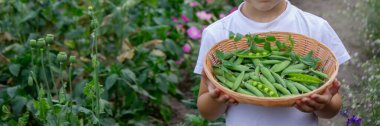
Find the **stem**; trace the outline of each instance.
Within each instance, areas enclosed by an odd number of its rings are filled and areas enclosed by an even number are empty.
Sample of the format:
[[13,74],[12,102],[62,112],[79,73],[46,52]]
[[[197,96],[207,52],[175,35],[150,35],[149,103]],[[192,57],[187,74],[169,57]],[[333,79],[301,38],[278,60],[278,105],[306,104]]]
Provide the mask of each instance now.
[[41,55],[41,60],[42,70],[44,77],[45,82],[47,86],[47,91],[48,93],[47,92],[48,96],[49,102],[52,103],[52,98],[50,90],[50,88],[47,78],[45,70],[44,62],[43,53],[43,49],[40,50],[41,52],[40,51]]
[[72,93],[72,79],[71,81],[72,77],[71,79],[72,73],[72,63],[70,63],[69,68],[69,77],[68,75],[69,83],[69,92]]
[[52,71],[52,68],[51,59],[49,55],[50,49],[50,44],[47,44],[47,48],[46,52],[45,52],[48,58],[47,57],[48,61],[49,69],[51,77],[51,79],[54,89],[54,91],[57,95],[59,93],[58,90],[57,86],[54,80],[54,75]]

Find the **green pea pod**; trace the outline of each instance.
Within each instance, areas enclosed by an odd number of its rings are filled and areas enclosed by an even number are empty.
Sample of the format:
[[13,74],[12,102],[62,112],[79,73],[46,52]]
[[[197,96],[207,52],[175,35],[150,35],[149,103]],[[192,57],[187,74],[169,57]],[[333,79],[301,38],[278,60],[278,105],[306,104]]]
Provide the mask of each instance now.
[[250,72],[250,73],[245,74],[243,78],[244,81],[250,79],[252,75],[256,74],[254,72]]
[[274,72],[271,72],[273,76],[276,80],[276,81],[282,85],[282,86],[286,88],[287,87],[285,82],[281,76]]
[[249,83],[253,86],[254,86],[258,89],[263,93],[268,96],[273,97],[278,97],[277,91],[276,93],[274,89],[274,92],[271,88],[264,84],[259,82],[253,81],[249,81],[251,82],[247,82]]
[[271,49],[271,51],[279,51],[279,48],[276,46],[272,46]]
[[319,79],[319,78],[305,74],[297,73],[289,73],[288,76],[292,77],[296,77],[303,78],[307,80],[311,80],[319,82],[323,81]]
[[287,87],[291,93],[291,94],[295,95],[299,94],[299,91],[298,90],[293,83],[289,81],[285,81],[287,86]]
[[263,75],[270,81],[268,82],[275,83],[275,79],[274,78],[271,74],[270,70],[267,68],[263,66],[260,66],[260,70]]
[[296,82],[293,82],[293,83],[298,90],[304,93],[305,93],[312,91],[308,89],[308,88],[301,84]]
[[278,64],[273,65],[273,68],[272,66],[271,71],[276,72],[280,72],[286,68],[291,62],[287,60],[285,61],[284,61]]
[[281,76],[284,77],[284,76],[289,74],[290,73],[306,73],[306,71],[299,69],[286,69],[282,71]]
[[229,81],[225,78],[222,76],[216,76],[216,77],[222,84],[228,88],[230,88],[231,89],[233,85],[233,83]]
[[304,64],[302,63],[301,63],[297,64],[296,64],[288,66],[286,69],[304,69],[308,67]]
[[250,77],[251,79],[256,81],[260,81],[260,79],[259,74],[251,74]]
[[245,87],[255,95],[260,97],[264,97],[264,95],[261,91],[251,84],[249,83],[246,83],[242,84],[246,86]]
[[234,72],[232,72],[227,69],[223,67],[219,68],[222,69],[224,71],[222,75],[218,75],[221,76],[225,77],[227,80],[228,80],[232,82],[235,82],[236,78],[232,73]]
[[239,65],[243,62],[244,58],[240,57],[234,62],[234,64]]
[[316,90],[318,88],[316,86],[310,85],[305,85],[308,89],[312,90]]
[[286,95],[291,95],[291,93],[285,88],[281,85],[276,83],[274,83],[273,86],[279,91],[283,94]]
[[237,88],[238,90],[238,88],[242,82],[245,72],[244,70],[242,73],[241,71],[241,73],[237,78],[233,85],[232,90],[236,91]]
[[273,64],[277,64],[282,62],[284,61],[276,60],[264,60],[260,62],[264,65],[271,64],[269,65]]
[[236,55],[240,58],[250,58],[255,59],[260,58],[267,57],[271,55],[269,52],[264,52],[254,53],[248,52],[250,53],[244,53],[238,54]]
[[242,65],[231,65],[233,66],[228,65],[224,65],[224,67],[228,68],[228,69],[242,72],[243,71],[248,71],[249,69],[249,67]]
[[270,81],[267,80],[264,76],[260,76],[260,81],[272,90],[274,90],[275,93],[276,91],[276,89],[275,88]]
[[258,59],[253,59],[253,62],[256,67],[260,66],[261,65],[262,65],[260,60]]
[[234,62],[237,58],[237,56],[233,56],[227,61],[232,62]]
[[328,76],[328,75],[320,71],[315,71],[317,70],[310,69],[310,70],[313,74],[318,76],[324,79],[329,77]]
[[271,55],[267,57],[270,59],[273,60],[292,60],[290,58],[282,56]]
[[252,62],[252,60],[245,58],[242,63],[243,64],[251,64]]
[[298,77],[291,77],[286,79],[296,82],[304,83],[314,85],[318,85],[322,82],[320,81],[311,80],[307,79]]
[[290,53],[289,52],[285,52],[275,51],[272,50],[272,55],[282,56],[287,57],[291,56],[290,55]]
[[213,71],[214,74],[217,75],[222,76],[224,72],[222,69],[218,68],[214,68]]
[[250,95],[253,96],[251,95],[255,95],[250,92],[242,88],[239,88],[235,91],[242,94]]
[[258,75],[260,74],[260,67],[256,67],[255,70],[255,74]]
[[237,54],[235,53],[238,53],[244,50],[242,49],[236,49],[236,50],[229,52],[227,52],[223,55],[225,55],[224,58],[226,60],[231,58],[235,55]]

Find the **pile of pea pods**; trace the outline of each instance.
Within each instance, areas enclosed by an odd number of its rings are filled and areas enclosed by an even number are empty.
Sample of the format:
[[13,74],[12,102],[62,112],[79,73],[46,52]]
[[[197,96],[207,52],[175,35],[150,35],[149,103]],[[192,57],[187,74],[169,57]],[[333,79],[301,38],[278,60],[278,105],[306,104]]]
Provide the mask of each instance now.
[[[328,79],[328,75],[316,69],[316,64],[318,63],[318,59],[312,56],[314,51],[311,51],[307,54],[303,56],[299,55],[293,51],[290,47],[279,48],[276,46],[270,46],[270,49],[266,49],[262,47],[255,46],[254,48],[242,49],[238,49],[228,52],[222,52],[218,49],[215,53],[221,63],[213,66],[213,73],[216,79],[224,86],[239,93],[261,97],[279,97],[306,93],[316,89],[323,84]],[[289,48],[291,49],[283,49],[285,48]]]

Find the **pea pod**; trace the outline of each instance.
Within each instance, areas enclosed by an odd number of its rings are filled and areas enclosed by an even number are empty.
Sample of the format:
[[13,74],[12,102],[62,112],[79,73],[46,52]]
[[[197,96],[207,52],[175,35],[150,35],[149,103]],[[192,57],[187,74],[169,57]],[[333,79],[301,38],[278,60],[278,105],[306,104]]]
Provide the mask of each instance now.
[[264,60],[260,62],[264,65],[269,64],[277,64],[283,62],[279,60]]
[[233,83],[232,82],[227,80],[227,79],[222,76],[216,76],[216,77],[222,84],[228,88],[232,88],[233,87]]
[[236,50],[229,52],[227,52],[223,55],[225,55],[224,59],[227,59],[225,60],[232,58],[235,54],[240,52],[244,50],[240,49],[236,49]]
[[232,62],[234,62],[237,58],[237,56],[233,56],[227,61]]
[[272,50],[272,55],[282,56],[287,57],[291,56],[290,55],[290,53],[289,52],[285,52],[275,51]]
[[260,81],[260,78],[258,74],[251,74],[250,77],[251,79],[256,81]]
[[308,89],[312,90],[316,90],[318,88],[316,86],[310,85],[305,85]]
[[306,73],[306,71],[299,69],[285,69],[285,70],[281,72],[281,76],[283,77],[288,74],[291,73]]
[[224,71],[222,69],[218,68],[214,68],[213,71],[214,74],[217,75],[221,75],[221,77],[224,73]]
[[245,72],[244,70],[242,73],[241,71],[241,73],[237,78],[232,87],[232,90],[236,91],[242,82]]
[[255,95],[260,97],[264,97],[264,94],[258,89],[250,83],[244,83],[245,88],[246,88],[250,91]]
[[245,74],[243,78],[244,81],[250,79],[252,75],[256,74],[254,72],[250,72],[250,73]]
[[221,70],[222,68],[223,72],[221,75],[218,76],[223,76],[224,77],[228,80],[232,82],[235,82],[236,78],[232,73],[234,73],[230,71],[224,67],[220,67]]
[[274,83],[273,86],[279,91],[283,94],[286,95],[291,95],[291,93],[285,88],[281,85],[276,83]]
[[260,74],[260,67],[256,67],[255,70],[255,74],[258,75]]
[[272,66],[271,71],[276,72],[280,72],[286,68],[291,62],[287,60],[285,61],[284,61],[278,64],[273,65],[273,68]]
[[321,81],[309,80],[305,78],[295,77],[291,77],[286,79],[296,82],[305,83],[314,85],[318,85],[322,82]]
[[308,67],[304,64],[302,63],[301,63],[297,64],[296,64],[288,66],[286,69],[304,69]]
[[248,71],[249,69],[249,67],[242,65],[225,65],[223,66],[229,69],[242,72],[243,71]]
[[295,95],[299,94],[299,91],[298,90],[293,83],[289,81],[285,81],[287,86],[287,87],[292,94]]
[[308,89],[308,88],[301,84],[296,82],[293,82],[294,86],[300,91],[304,93],[305,93],[312,91]]
[[318,76],[324,79],[329,77],[328,76],[328,75],[322,72],[311,69],[310,70],[313,74]]
[[264,84],[256,81],[249,81],[251,82],[247,82],[249,83],[253,86],[254,86],[258,89],[263,93],[268,96],[273,97],[277,97],[279,96],[277,92],[276,93],[274,89],[274,92],[271,88]]
[[254,53],[250,52],[248,53],[244,53],[238,54],[236,55],[240,58],[250,58],[255,59],[260,58],[267,57],[271,55],[269,52],[262,52]]
[[260,68],[261,73],[270,81],[268,82],[275,83],[275,79],[274,78],[271,74],[270,70],[265,67],[261,65]]
[[272,55],[267,57],[270,59],[275,60],[292,60],[290,58],[282,56]]
[[239,65],[243,62],[244,58],[240,57],[238,58],[237,59],[234,63],[234,64]]
[[273,87],[272,83],[267,80],[264,76],[260,76],[260,81],[268,87],[275,92],[276,92],[276,90],[274,86]]
[[260,60],[258,59],[253,59],[253,62],[256,67],[260,67],[258,66],[262,65]]
[[282,85],[282,86],[286,88],[287,87],[285,82],[281,76],[274,72],[271,72],[273,76],[276,80],[276,81]]
[[319,79],[319,78],[304,74],[296,73],[290,73],[287,75],[291,77],[287,78],[289,80],[291,80],[297,82],[310,84],[317,85],[315,84],[319,84],[323,81]]
[[250,92],[242,88],[238,88],[236,91],[239,93],[245,94],[248,95],[255,95]]
[[271,51],[279,51],[279,48],[276,46],[271,46]]

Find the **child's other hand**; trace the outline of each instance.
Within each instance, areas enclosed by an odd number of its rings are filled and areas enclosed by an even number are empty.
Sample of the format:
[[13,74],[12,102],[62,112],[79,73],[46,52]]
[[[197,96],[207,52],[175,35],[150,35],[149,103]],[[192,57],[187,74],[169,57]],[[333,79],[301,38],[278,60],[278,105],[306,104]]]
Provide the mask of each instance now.
[[208,92],[211,97],[212,98],[219,103],[223,103],[228,105],[229,104],[237,104],[237,101],[235,100],[229,96],[225,94],[223,94],[223,93],[220,89],[214,88],[216,87],[212,84],[211,83],[208,79],[207,81],[208,89],[209,92]]
[[303,112],[312,112],[317,111],[322,109],[327,105],[329,104],[332,98],[338,91],[340,87],[340,82],[336,79],[335,79],[331,87],[326,89],[323,94],[313,94],[309,97],[307,97],[297,100],[295,106],[298,109]]

